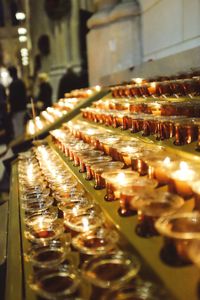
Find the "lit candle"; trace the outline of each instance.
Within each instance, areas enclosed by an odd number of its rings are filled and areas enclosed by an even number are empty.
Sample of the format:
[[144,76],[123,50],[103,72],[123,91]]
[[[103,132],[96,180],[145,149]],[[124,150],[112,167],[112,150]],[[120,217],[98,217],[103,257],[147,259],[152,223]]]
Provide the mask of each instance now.
[[62,235],[64,230],[63,226],[63,222],[60,220],[56,220],[51,222],[47,219],[48,220],[45,220],[45,216],[43,220],[38,218],[38,222],[32,227],[27,229],[25,232],[25,234],[26,238],[33,242],[41,244],[45,244],[44,245],[53,239],[57,239],[60,235]]
[[131,80],[135,81],[136,84],[141,85],[141,84],[143,81],[143,79],[141,78],[134,78]]
[[43,128],[43,124],[40,118],[41,117],[36,117],[35,121],[36,125],[36,127],[39,129],[37,130],[42,130]]
[[151,110],[153,115],[157,115],[160,116],[161,114],[161,104],[159,103],[152,103],[150,106]]
[[88,96],[91,96],[93,93],[94,92],[90,89],[88,89],[87,92]]
[[111,150],[110,152],[112,146],[118,142],[119,142],[120,138],[116,136],[117,137],[108,137],[101,141],[100,141],[103,147],[103,151],[104,151],[106,155],[110,155],[111,153],[110,154]]
[[148,90],[151,95],[154,95],[156,91],[156,82],[151,82],[149,85]]
[[82,132],[82,137],[83,141],[90,144],[91,142],[91,138],[95,135],[101,133],[101,131],[99,129],[95,128],[90,128],[87,130]]
[[32,183],[34,179],[34,175],[33,170],[34,172],[33,166],[31,163],[27,168],[27,179],[28,183]]
[[139,190],[132,199],[130,204],[132,208],[137,210],[139,223],[137,227],[137,233],[142,236],[148,236],[157,235],[157,231],[154,226],[155,221],[160,217],[169,215],[173,214],[183,207],[184,203],[184,199],[174,194],[167,192],[162,188],[157,190],[153,189],[145,188]]
[[83,217],[82,220],[83,228],[83,232],[85,232],[89,230],[89,225],[88,218],[87,217]]
[[122,159],[127,166],[131,166],[131,157],[137,152],[141,150],[136,146],[137,147],[127,146],[126,147],[122,147],[122,148],[118,150],[119,154],[121,154],[122,158]]
[[46,222],[45,218],[41,218],[43,217],[39,218],[38,219],[36,223],[35,221],[35,226],[33,226],[34,234],[35,237],[38,238],[49,238],[54,236],[54,232],[51,228],[51,224],[48,222]]
[[34,135],[36,133],[35,124],[33,120],[29,120],[27,124],[27,134],[30,135]]
[[50,123],[53,123],[55,120],[53,116],[46,111],[44,111],[41,113],[45,120],[46,120]]
[[106,184],[105,181],[105,177],[103,176],[102,175],[103,172],[115,171],[119,172],[118,171],[123,168],[124,164],[121,162],[108,162],[106,163],[101,163],[94,165],[91,167],[94,173],[95,183],[95,189],[100,189],[104,188]]
[[106,193],[105,200],[109,201],[113,201],[117,199],[119,199],[120,195],[121,189],[128,186],[132,186],[133,185],[135,180],[139,177],[138,173],[137,173],[133,171],[125,171],[113,170],[115,171],[106,172],[102,174],[102,177],[105,179],[106,183]]
[[101,90],[101,86],[99,85],[97,85],[93,88],[98,92]]
[[191,186],[191,182],[197,178],[197,172],[190,168],[190,167],[187,162],[182,161],[181,163],[180,161],[179,169],[175,171],[173,171],[170,175],[173,181],[172,182],[173,185],[171,187],[172,189],[175,188],[176,192],[180,195],[187,198],[192,196],[193,194],[193,192]]
[[131,206],[131,202],[133,201],[136,196],[137,198],[137,193],[142,191],[146,190],[149,192],[155,189],[157,185],[157,181],[155,180],[150,179],[146,177],[136,177],[134,180],[125,186],[123,186],[120,190],[120,203],[119,214],[122,216],[127,216],[131,215],[135,213],[135,208],[132,207],[134,206]]
[[[153,162],[152,166],[150,161],[149,173],[151,172],[155,175],[154,176],[158,181],[160,185],[164,185],[169,183],[170,182],[169,171],[173,169],[177,164],[177,162],[172,161],[170,157],[166,156],[163,160],[160,160]],[[151,176],[153,174],[148,174]]]

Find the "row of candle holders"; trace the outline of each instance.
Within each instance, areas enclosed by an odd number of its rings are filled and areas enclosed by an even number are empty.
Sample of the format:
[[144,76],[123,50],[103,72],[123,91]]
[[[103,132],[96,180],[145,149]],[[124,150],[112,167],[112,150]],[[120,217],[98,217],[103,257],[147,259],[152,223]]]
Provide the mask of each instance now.
[[59,120],[72,110],[81,102],[82,102],[90,97],[95,93],[100,91],[101,87],[100,86],[96,86],[96,87],[85,89],[74,90],[69,93],[66,93],[64,98],[59,99],[58,103],[54,103],[52,107],[48,107],[47,109],[42,111],[39,116],[37,116],[33,119],[29,120],[26,125],[26,136],[32,136],[46,129],[52,124]]
[[62,129],[55,130],[50,132],[53,140],[58,146],[70,159],[74,161],[75,166],[80,165],[80,172],[86,172],[86,177],[88,180],[93,177],[95,181],[95,186],[97,189],[105,187],[105,181],[98,177],[98,172],[93,171],[98,169],[97,165],[104,164],[104,166],[116,164],[117,168],[128,167],[142,175],[146,175],[150,178],[156,179],[160,185],[168,185],[170,190],[185,198],[189,198],[195,195],[196,197],[200,192],[198,187],[200,178],[199,176],[200,164],[198,161],[184,160],[180,156],[176,155],[162,147],[142,141],[136,138],[131,138],[114,133],[108,130],[105,130],[81,121],[75,121],[64,124]]
[[[169,154],[165,149],[143,143],[139,143],[138,140],[125,140],[110,132],[103,132],[99,129],[94,127],[89,128],[84,122],[70,122],[64,125],[65,129],[57,130],[51,132],[54,142],[76,166],[80,166],[80,172],[86,172],[86,180],[94,179],[95,183],[94,188],[99,189],[106,188],[105,201],[114,201],[119,200],[120,207],[119,212],[121,216],[129,216],[137,213],[139,223],[136,230],[140,236],[151,236],[159,233],[168,238],[167,246],[173,244],[174,253],[179,257],[181,262],[187,263],[191,260],[188,253],[193,240],[199,240],[200,236],[199,191],[199,175],[200,165],[191,161],[183,161],[180,157]],[[125,169],[130,162],[133,170]],[[124,161],[113,161],[117,156]],[[164,184],[168,187],[159,187]],[[146,174],[148,176],[138,176]]]
[[132,83],[111,87],[112,96],[116,98],[123,97],[121,98],[128,97],[132,98],[145,97],[182,97],[186,96],[189,97],[200,96],[200,77],[197,76],[192,78],[186,78],[173,80],[167,79],[169,80],[157,81],[148,82],[145,80],[140,78],[136,78]]
[[96,108],[86,108],[82,110],[82,116],[89,121],[106,125],[107,126],[111,126],[114,128],[120,128],[123,130],[128,130],[133,133],[137,133],[139,132],[145,137],[152,135],[154,135],[157,140],[164,140],[174,138],[173,145],[179,146],[189,144],[197,140],[196,150],[199,151],[200,149],[200,118],[187,118],[183,116],[159,116],[144,114],[129,113],[122,111],[110,111],[100,110]]
[[[153,283],[142,280],[138,274],[140,267],[140,263],[137,257],[131,253],[120,250],[118,233],[108,225],[100,208],[86,194],[83,188],[66,168],[61,159],[46,145],[36,147],[31,151],[19,155],[19,166],[20,198],[25,217],[25,237],[31,242],[30,247],[25,254],[25,258],[33,265],[33,275],[30,281],[31,288],[42,297],[49,299],[119,299],[123,294],[126,300],[130,295],[139,299],[159,299],[166,296],[164,291]],[[91,284],[90,289],[83,288],[86,284]],[[79,252],[80,257],[74,255],[75,250]],[[142,298],[145,290],[146,296]],[[126,296],[128,287],[129,292]]]
[[124,98],[122,99],[118,99],[106,97],[92,103],[92,108],[96,108],[100,110],[107,111],[121,112],[130,113],[135,113],[140,114],[138,113],[150,114],[156,116],[158,115],[163,116],[175,116],[196,117],[200,117],[200,103],[199,99],[188,99],[190,100],[182,99],[168,99],[170,98],[162,99],[138,99],[136,100]]

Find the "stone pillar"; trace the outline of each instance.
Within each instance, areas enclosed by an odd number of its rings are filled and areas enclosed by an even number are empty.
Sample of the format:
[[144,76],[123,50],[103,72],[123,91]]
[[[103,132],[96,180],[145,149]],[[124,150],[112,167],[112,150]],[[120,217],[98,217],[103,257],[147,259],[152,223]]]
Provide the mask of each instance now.
[[90,85],[98,84],[103,76],[110,75],[116,72],[132,67],[141,63],[141,44],[140,21],[140,9],[137,0],[128,0],[118,3],[118,1],[110,1],[100,0],[96,2],[98,10],[88,21],[88,26],[90,30],[87,41],[88,49],[89,75],[90,79]]
[[80,45],[79,36],[79,12],[80,6],[79,1],[73,1],[72,9],[71,13],[70,26],[70,35],[71,53],[71,63],[72,67],[80,67],[81,65]]
[[96,0],[95,2],[94,0],[94,4],[97,8],[97,12],[88,20],[88,28],[91,29],[107,23],[109,22],[109,14],[112,9],[118,2],[118,0],[107,0],[109,1],[103,0]]
[[88,61],[89,79],[90,85],[99,84],[101,76],[109,73],[110,67],[109,46],[108,42],[108,38],[109,32],[108,33],[109,20],[109,16],[110,12],[113,8],[118,2],[114,0],[107,1],[103,0],[95,0],[95,4],[97,8],[97,12],[88,20],[88,26],[90,30],[87,36],[87,41]]
[[110,52],[111,60],[111,72],[113,73],[117,72],[139,65],[142,61],[142,41],[141,37],[140,14],[140,8],[136,0],[125,0],[120,3],[111,11],[110,16],[110,42],[113,46]]
[[54,30],[54,35],[52,40],[53,46],[53,59],[51,62],[52,66],[51,67],[50,73],[51,83],[53,87],[54,94],[53,97],[56,102],[57,98],[57,93],[58,89],[59,81],[62,76],[66,71],[66,70],[69,65],[71,60],[71,56],[70,51],[71,53],[70,44],[70,39],[69,20],[65,19],[55,23]]

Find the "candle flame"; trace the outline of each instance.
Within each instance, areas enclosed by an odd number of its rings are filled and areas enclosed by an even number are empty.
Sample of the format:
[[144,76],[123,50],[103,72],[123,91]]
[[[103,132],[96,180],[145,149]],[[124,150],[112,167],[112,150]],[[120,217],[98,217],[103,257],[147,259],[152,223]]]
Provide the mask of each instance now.
[[36,125],[38,129],[42,129],[43,128],[43,124],[40,118],[41,117],[36,117]]
[[33,166],[31,163],[27,168],[27,176],[29,181],[32,181],[33,179]]
[[151,82],[150,85],[153,89],[154,88],[156,87],[156,82]]
[[48,111],[44,111],[41,113],[45,119],[51,123],[54,122],[54,117],[47,112]]
[[96,85],[95,88],[95,89],[98,93],[101,89],[101,86],[100,85]]
[[129,153],[134,153],[135,152],[135,148],[134,150],[131,146],[126,146],[128,147],[124,147],[123,150],[124,152]]
[[88,129],[86,132],[87,135],[93,135],[95,132],[95,130],[93,129]]
[[91,89],[88,89],[87,92],[88,95],[92,95],[92,93],[93,93]]
[[84,231],[88,231],[89,227],[89,225],[88,218],[84,217],[82,219],[83,229]]
[[180,162],[179,169],[180,170],[178,170],[173,173],[173,177],[176,179],[178,179],[184,181],[189,181],[193,180],[196,176],[196,172],[194,170],[190,169],[187,163],[185,162]]
[[125,178],[125,174],[121,172],[117,175],[117,178],[116,178],[119,183],[123,182]]
[[40,217],[38,217],[37,223],[37,227],[38,229],[42,229],[44,225],[44,217],[42,216]]
[[166,157],[163,162],[164,165],[167,166],[171,163],[171,161],[170,157]]
[[35,134],[35,125],[33,120],[31,120],[28,122],[27,129],[28,134],[33,135]]
[[181,163],[180,161],[180,170],[183,171],[187,171],[189,168],[187,163],[182,161]]
[[142,78],[135,78],[133,79],[137,84],[141,84],[143,80]]
[[72,209],[72,213],[75,215],[77,215],[78,211],[77,207],[74,206]]

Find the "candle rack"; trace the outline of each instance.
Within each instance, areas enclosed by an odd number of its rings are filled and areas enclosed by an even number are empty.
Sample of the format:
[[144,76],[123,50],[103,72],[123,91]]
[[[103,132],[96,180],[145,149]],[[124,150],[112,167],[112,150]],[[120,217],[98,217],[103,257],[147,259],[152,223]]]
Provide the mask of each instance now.
[[[94,190],[94,182],[85,180],[85,173],[81,174],[78,167],[74,166],[74,162],[69,160],[63,152],[53,142],[50,136],[45,141],[53,150],[57,156],[62,159],[65,165],[76,178],[90,196],[101,206],[106,218],[119,232],[121,237],[120,242],[122,246],[130,251],[136,252],[141,260],[141,268],[140,275],[146,279],[162,286],[168,294],[168,299],[173,300],[199,300],[198,290],[199,278],[199,271],[194,265],[178,266],[174,264],[163,250],[163,238],[160,236],[154,236],[150,238],[146,238],[142,237],[137,234],[137,216],[133,215],[126,217],[120,216],[118,212],[120,207],[119,200],[110,202],[104,200],[106,189],[98,190]],[[24,299],[29,300],[37,300],[38,298],[34,292],[30,288],[28,280],[32,271],[32,267],[30,263],[25,261],[23,255],[27,250],[29,245],[23,234],[25,229],[24,218],[24,212],[20,204],[17,162],[14,162],[12,167],[9,224],[8,229],[7,278],[5,300],[15,299],[20,300]],[[133,134],[128,131],[124,131],[119,128],[113,128],[109,127],[112,133],[117,133],[121,136],[134,137],[139,141],[143,141],[150,145],[155,144],[159,146],[165,146],[171,153],[180,155],[184,158],[195,159],[200,162],[199,153],[195,151],[196,142],[176,147],[171,139],[159,141],[152,135],[146,137],[140,132]],[[78,115],[73,111],[68,119],[86,121],[87,126],[94,123],[84,119],[80,114]],[[98,124],[98,128],[104,130],[109,128],[104,124]],[[90,288],[87,284],[85,287],[85,296]],[[78,254],[74,252],[75,259],[80,260]]]

